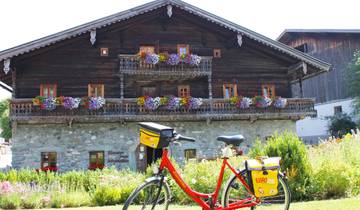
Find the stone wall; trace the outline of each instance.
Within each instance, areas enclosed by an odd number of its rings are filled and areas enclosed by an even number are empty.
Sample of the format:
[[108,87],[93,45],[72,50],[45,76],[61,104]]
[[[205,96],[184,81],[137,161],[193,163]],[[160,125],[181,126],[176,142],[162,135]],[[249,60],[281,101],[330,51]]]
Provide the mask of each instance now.
[[[18,125],[13,140],[13,148],[12,146],[13,157],[12,166],[15,168],[40,168],[41,152],[57,152],[57,163],[59,171],[76,170],[83,170],[88,168],[89,164],[89,151],[105,151],[105,164],[107,167],[113,165],[118,168],[124,168],[128,167],[135,169],[137,160],[139,156],[137,150],[139,133],[137,123],[124,123],[112,123],[74,124],[70,127],[64,124],[32,125]],[[267,121],[261,120],[252,123],[248,121],[214,121],[210,123],[202,122],[167,122],[161,123],[170,126],[175,127],[178,133],[196,138],[196,143],[183,143],[182,146],[173,145],[170,149],[172,156],[182,163],[184,161],[184,149],[196,149],[196,154],[197,158],[212,158],[218,156],[223,143],[216,141],[216,136],[220,135],[243,134],[246,138],[246,142],[242,145],[245,150],[250,147],[256,137],[264,139],[275,131],[282,131],[286,130],[295,132],[295,122],[290,120]]]

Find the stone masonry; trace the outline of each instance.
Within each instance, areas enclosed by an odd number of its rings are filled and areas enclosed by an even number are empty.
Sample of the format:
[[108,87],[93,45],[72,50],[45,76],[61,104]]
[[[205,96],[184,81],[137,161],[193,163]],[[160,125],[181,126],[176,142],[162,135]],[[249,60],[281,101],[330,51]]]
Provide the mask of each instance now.
[[[13,155],[12,166],[15,168],[40,168],[41,152],[57,152],[57,164],[59,171],[78,170],[86,170],[89,165],[89,151],[105,151],[105,163],[106,167],[113,166],[117,168],[127,168],[136,169],[136,159],[139,155],[136,149],[139,143],[139,126],[134,122],[124,124],[114,123],[73,124],[71,127],[64,124],[54,124],[34,125],[26,124],[18,125],[13,139],[13,145],[12,149]],[[282,132],[286,130],[295,132],[295,121],[287,120],[260,120],[255,122],[245,121],[214,121],[210,123],[203,122],[162,122],[162,124],[174,127],[178,133],[198,139],[195,143],[182,143],[182,146],[173,145],[170,149],[172,156],[180,162],[184,162],[184,149],[196,149],[196,154],[197,158],[213,158],[219,156],[223,144],[215,139],[219,135],[243,134],[247,141],[241,146],[246,150],[253,143],[255,138],[265,139],[276,131]]]

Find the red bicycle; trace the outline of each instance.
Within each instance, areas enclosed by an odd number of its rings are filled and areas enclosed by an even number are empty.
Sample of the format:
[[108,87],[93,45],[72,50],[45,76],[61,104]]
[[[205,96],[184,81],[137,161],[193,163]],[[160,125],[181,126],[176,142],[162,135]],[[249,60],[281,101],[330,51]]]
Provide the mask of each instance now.
[[[167,147],[170,142],[178,142],[183,141],[194,142],[195,139],[177,134],[170,129],[165,129],[167,133],[165,133],[167,137],[162,139],[168,142],[162,142],[163,150],[161,162],[159,167],[154,168],[154,172],[155,176],[150,178],[146,179],[144,183],[134,190],[127,200],[124,205],[123,210],[143,209],[163,209],[167,210],[171,199],[170,188],[165,179],[164,170],[167,169],[175,181],[186,194],[204,210],[229,210],[243,208],[257,209],[282,210],[289,210],[291,195],[283,175],[279,172],[278,179],[277,194],[272,196],[264,197],[257,197],[251,185],[250,173],[247,169],[241,170],[237,170],[228,162],[229,156],[229,150],[241,144],[244,140],[243,135],[227,136],[221,136],[216,139],[223,142],[227,145],[223,151],[222,164],[216,188],[213,193],[202,193],[192,190],[188,184],[183,180],[171,162],[168,156],[168,151]],[[222,197],[221,202],[218,201],[225,170],[226,166],[233,174],[226,183],[222,193]],[[152,127],[161,125],[153,123],[143,123],[142,126]],[[153,133],[146,133],[155,138],[159,135]]]

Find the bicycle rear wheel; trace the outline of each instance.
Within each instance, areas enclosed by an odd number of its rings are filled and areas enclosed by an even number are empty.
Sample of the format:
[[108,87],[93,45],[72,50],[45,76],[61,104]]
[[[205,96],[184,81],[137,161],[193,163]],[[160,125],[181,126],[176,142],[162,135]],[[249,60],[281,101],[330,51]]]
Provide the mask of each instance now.
[[[248,209],[255,210],[288,210],[290,205],[291,195],[288,187],[285,181],[281,175],[279,175],[278,195],[263,198],[259,199],[262,201],[257,205]],[[239,179],[235,175],[229,179],[227,184],[224,189],[222,203],[224,207],[225,207],[234,202],[248,198],[253,198],[254,201],[256,198],[248,192],[244,186]],[[249,178],[246,170],[241,170],[240,175],[244,177],[247,182]]]
[[166,182],[163,182],[160,193],[158,199],[156,199],[157,195],[159,191],[160,183],[159,179],[156,178],[149,181],[147,181],[134,190],[125,203],[122,210],[149,210],[153,209],[160,210],[167,210],[170,200],[170,191],[169,187]]

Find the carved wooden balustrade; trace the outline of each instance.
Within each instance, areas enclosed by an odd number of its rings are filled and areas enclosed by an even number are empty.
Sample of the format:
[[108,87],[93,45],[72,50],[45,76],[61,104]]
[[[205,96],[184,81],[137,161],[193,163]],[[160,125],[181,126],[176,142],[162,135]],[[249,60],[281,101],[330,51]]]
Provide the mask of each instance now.
[[136,99],[106,99],[106,103],[104,107],[99,110],[91,111],[83,107],[72,110],[67,110],[59,106],[54,111],[43,110],[38,106],[33,105],[31,99],[14,99],[11,103],[11,120],[26,123],[39,123],[43,122],[54,123],[60,123],[65,121],[74,120],[81,122],[108,122],[131,121],[171,121],[184,120],[188,121],[207,120],[234,120],[279,119],[299,119],[308,116],[316,116],[316,112],[313,99],[299,99],[291,98],[287,100],[287,106],[282,109],[278,109],[272,106],[267,108],[257,108],[252,106],[247,109],[240,109],[230,104],[228,100],[224,99],[204,99],[200,108],[194,110],[190,110],[186,108],[180,108],[173,110],[169,110],[162,106],[156,110],[147,110],[143,107],[136,104]]
[[164,63],[166,62],[161,62],[157,64],[147,64],[143,59],[139,59],[137,55],[128,55],[120,54],[119,57],[119,73],[123,74],[138,75],[152,75],[177,76],[181,77],[188,76],[207,76],[211,75],[212,69],[212,57],[201,56],[201,61],[199,65],[195,66],[191,65],[181,62],[177,65],[171,65]]

